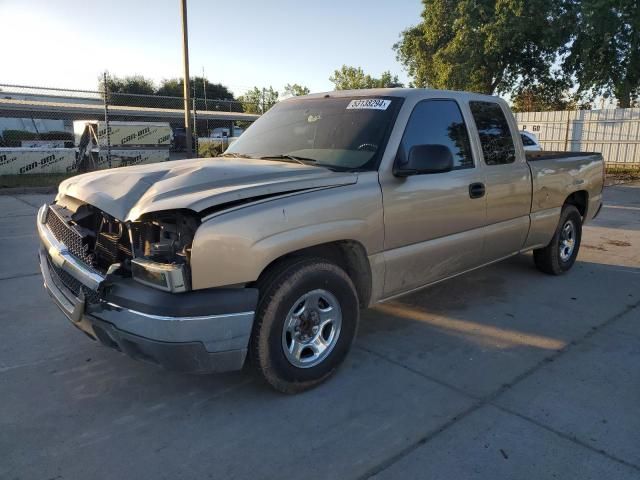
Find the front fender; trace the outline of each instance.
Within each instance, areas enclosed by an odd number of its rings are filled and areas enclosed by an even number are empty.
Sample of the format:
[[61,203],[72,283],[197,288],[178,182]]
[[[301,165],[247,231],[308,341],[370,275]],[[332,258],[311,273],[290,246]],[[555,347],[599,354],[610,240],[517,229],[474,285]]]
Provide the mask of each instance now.
[[286,254],[309,247],[334,241],[351,240],[361,243],[369,256],[382,250],[383,238],[382,199],[377,177],[372,173],[362,175],[357,184],[304,193],[249,206],[216,216],[204,222],[197,230],[192,247],[191,265],[193,289],[200,289],[240,284],[255,281],[269,264]]

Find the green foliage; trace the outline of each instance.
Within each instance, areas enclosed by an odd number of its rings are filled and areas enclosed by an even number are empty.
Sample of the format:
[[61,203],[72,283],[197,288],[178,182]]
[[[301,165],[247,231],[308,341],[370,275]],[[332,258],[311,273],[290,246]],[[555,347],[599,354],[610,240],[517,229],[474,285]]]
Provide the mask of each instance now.
[[269,88],[260,88],[256,86],[237,99],[242,103],[244,112],[248,113],[261,114],[265,112],[278,102],[279,97],[279,93],[270,86]]
[[[233,100],[234,96],[225,85],[213,83],[202,77],[197,76],[190,79],[191,95],[200,98],[204,98],[206,90],[206,98],[212,100],[218,99],[223,100]],[[184,82],[182,78],[174,78],[172,79],[166,79],[162,81],[160,86],[155,93],[158,95],[166,96],[183,97]]]
[[364,73],[363,68],[344,65],[339,70],[335,70],[333,75],[328,78],[334,85],[335,90],[363,89],[374,88],[383,88],[404,87],[396,75],[392,75],[389,71],[383,72],[380,78],[376,78]]
[[566,71],[574,75],[581,91],[589,91],[593,94],[613,95],[617,98],[619,106],[623,108],[630,107],[640,95],[640,6],[637,0],[580,0],[578,4],[578,13],[568,57],[564,63]]
[[590,104],[586,102],[578,94],[572,94],[569,90],[569,84],[566,79],[557,78],[553,79],[548,79],[543,83],[538,83],[517,89],[512,97],[512,109],[517,112],[540,111],[577,110],[591,108]]
[[[155,106],[153,100],[139,95],[145,95],[150,96],[155,94],[155,86],[152,80],[146,78],[141,75],[135,75],[120,77],[108,75],[106,84],[109,95],[109,103],[113,105],[142,106],[140,107]],[[100,91],[104,91],[105,87],[103,75],[99,79],[99,87]]]
[[415,86],[472,91],[483,93],[506,92],[519,85],[531,84],[548,76],[560,48],[566,43],[569,33],[567,21],[571,11],[571,0],[423,0],[422,22],[402,32],[400,41],[394,45],[398,60],[407,68]]
[[285,97],[298,96],[302,96],[310,94],[310,90],[308,87],[304,86],[294,83],[295,84],[287,84],[284,88],[284,92],[283,96]]
[[[107,77],[107,85],[109,93],[136,94],[153,95],[155,92],[155,87],[153,81],[144,77],[141,75],[134,75],[121,77],[109,75]],[[101,75],[99,82],[99,87],[100,91],[104,91],[104,80]]]
[[217,142],[198,142],[198,158],[205,158],[216,157],[222,154],[226,149],[228,145],[223,144],[223,141]]
[[175,78],[171,79],[166,79],[162,80],[160,87],[156,91],[156,95],[175,97],[182,97],[184,93],[183,88],[184,83],[182,79]]
[[[110,105],[120,105],[163,108],[173,108],[177,109],[183,107],[183,79],[164,79],[158,89],[151,80],[147,79],[140,75],[134,75],[125,77],[107,76],[107,83]],[[216,100],[235,100],[232,92],[224,85],[212,83],[205,78],[196,76],[191,78],[191,96],[198,98],[204,98],[206,90],[207,106],[198,104],[198,108],[215,109],[228,109],[229,105],[225,102],[216,102]],[[104,80],[102,75],[99,80],[99,90],[104,91]],[[160,96],[173,98],[156,98]]]
[[38,139],[38,135],[33,132],[24,130],[20,130],[6,129],[2,134],[3,139],[3,143],[8,147],[20,147],[23,140],[34,140]]

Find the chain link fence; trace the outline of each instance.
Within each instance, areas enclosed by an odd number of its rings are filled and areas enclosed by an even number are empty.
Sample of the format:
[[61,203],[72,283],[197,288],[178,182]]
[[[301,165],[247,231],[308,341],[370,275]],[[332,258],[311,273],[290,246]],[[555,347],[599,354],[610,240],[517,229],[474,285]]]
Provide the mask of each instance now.
[[221,154],[259,115],[252,113],[260,110],[260,106],[227,99],[192,98],[190,107],[193,152],[186,152],[186,130],[184,126],[184,99],[179,97],[87,90],[0,84],[0,175],[42,174],[70,174],[98,169],[196,157],[205,157]]
[[[186,152],[186,134],[184,126],[184,99],[180,96],[152,95],[103,91],[0,84],[0,175],[15,175],[39,173],[66,174],[120,166],[181,159],[194,156],[208,157],[220,154],[258,117],[264,106],[235,100],[192,97],[190,108],[193,152]],[[585,111],[526,112],[515,114],[520,128],[536,134],[544,150],[589,151],[602,152],[609,172],[633,170],[640,173],[640,108]]]

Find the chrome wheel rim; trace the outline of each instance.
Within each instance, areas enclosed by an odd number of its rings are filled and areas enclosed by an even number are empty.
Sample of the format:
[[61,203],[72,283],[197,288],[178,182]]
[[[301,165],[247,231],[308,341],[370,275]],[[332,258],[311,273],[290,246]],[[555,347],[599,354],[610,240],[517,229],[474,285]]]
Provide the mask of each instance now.
[[563,225],[560,235],[559,253],[561,260],[565,262],[569,260],[574,252],[576,239],[574,223],[570,220]]
[[340,333],[342,321],[342,312],[337,298],[331,293],[323,289],[316,289],[301,296],[293,305],[289,311],[284,323],[282,335],[282,346],[287,360],[294,366],[300,368],[309,368],[319,364],[329,355],[337,343]]

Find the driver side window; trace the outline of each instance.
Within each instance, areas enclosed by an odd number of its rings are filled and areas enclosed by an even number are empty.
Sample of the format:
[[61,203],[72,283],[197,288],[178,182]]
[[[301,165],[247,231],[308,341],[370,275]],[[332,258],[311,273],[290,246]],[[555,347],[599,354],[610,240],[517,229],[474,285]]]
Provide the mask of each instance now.
[[414,108],[408,122],[400,145],[398,159],[400,164],[406,162],[410,150],[413,146],[426,144],[446,146],[452,151],[454,170],[470,168],[475,168],[467,129],[458,104],[452,100],[445,100],[434,99],[420,101]]

